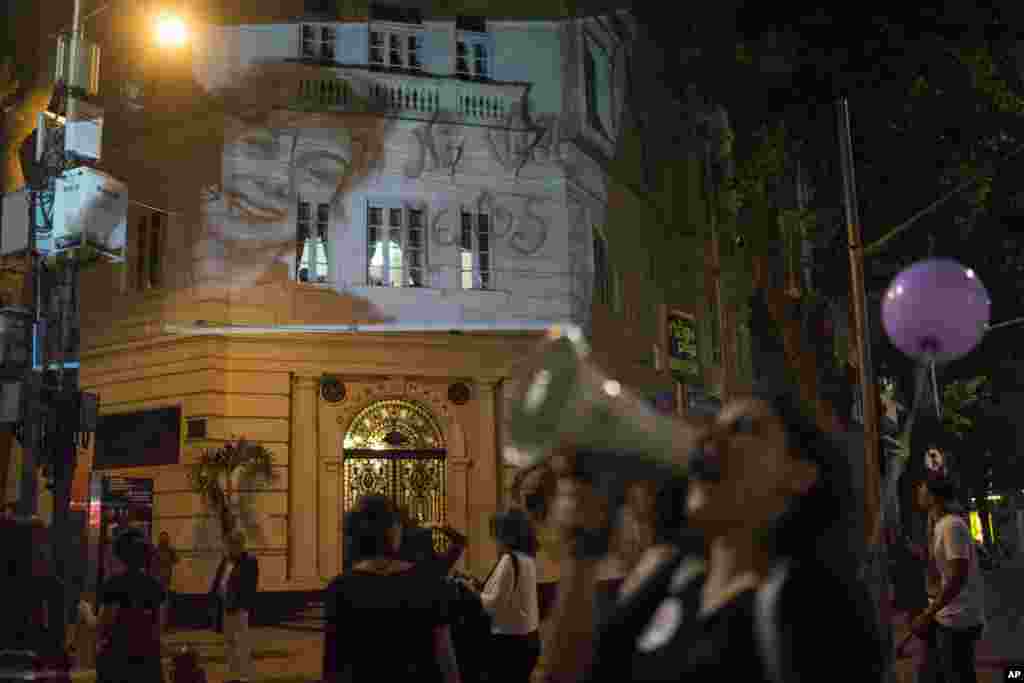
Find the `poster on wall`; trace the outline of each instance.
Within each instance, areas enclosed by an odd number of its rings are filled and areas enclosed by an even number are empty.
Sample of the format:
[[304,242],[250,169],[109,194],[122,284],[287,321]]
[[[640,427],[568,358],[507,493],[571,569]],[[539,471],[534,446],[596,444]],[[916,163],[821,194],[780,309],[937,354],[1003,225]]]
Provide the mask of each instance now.
[[122,572],[126,569],[113,554],[113,543],[121,532],[131,528],[139,530],[148,541],[152,541],[153,501],[153,480],[146,478],[129,478],[98,475],[100,481],[99,540],[99,560],[97,585],[101,585],[105,577]]
[[688,314],[675,311],[669,313],[667,326],[668,332],[669,367],[674,374],[683,379],[692,379],[700,377],[697,343],[697,326],[695,318]]

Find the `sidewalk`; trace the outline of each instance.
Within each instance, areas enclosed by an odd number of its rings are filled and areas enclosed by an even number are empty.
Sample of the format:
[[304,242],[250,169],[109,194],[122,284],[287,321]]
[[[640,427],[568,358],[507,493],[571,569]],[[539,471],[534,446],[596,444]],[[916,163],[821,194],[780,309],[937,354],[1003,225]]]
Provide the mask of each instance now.
[[[313,683],[320,680],[322,662],[322,633],[296,631],[274,627],[251,629],[253,661],[253,674],[252,683]],[[197,651],[201,665],[206,673],[208,683],[224,683],[229,680],[222,635],[209,630],[183,630],[172,632],[164,637],[166,682],[172,683],[170,657],[186,645]],[[96,679],[95,670],[74,671],[71,678],[77,683],[93,683]]]
[[[989,643],[983,638],[978,644],[977,648],[976,665],[979,683],[1001,683],[1004,669],[1007,664],[1005,659],[994,654]],[[897,660],[896,666],[897,678],[898,683],[914,683],[916,671],[924,652],[923,644],[914,637],[908,644],[904,651],[904,656]],[[894,635],[895,642],[899,642],[905,636],[909,629],[905,618],[898,616],[893,619]]]
[[[251,629],[254,677],[252,683],[309,683],[318,681],[321,673],[323,636],[319,633],[297,631],[273,627]],[[206,672],[209,683],[222,683],[228,679],[227,667],[222,635],[208,630],[195,631],[179,631],[168,634],[164,640],[166,650],[170,655],[186,644],[195,649]]]

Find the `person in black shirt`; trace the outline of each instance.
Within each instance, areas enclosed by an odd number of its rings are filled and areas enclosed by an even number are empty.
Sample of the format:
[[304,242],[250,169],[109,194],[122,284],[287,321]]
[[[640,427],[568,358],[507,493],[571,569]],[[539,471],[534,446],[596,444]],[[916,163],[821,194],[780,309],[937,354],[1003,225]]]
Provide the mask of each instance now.
[[459,683],[460,679],[451,639],[446,589],[440,577],[417,569],[414,564],[397,558],[402,530],[398,513],[391,501],[383,496],[366,496],[345,516],[345,532],[358,558],[349,569],[331,582],[326,591],[326,630],[324,647],[323,680],[330,683],[358,683],[374,681],[415,681],[425,683]]
[[164,678],[161,661],[160,610],[166,599],[166,592],[159,582],[145,573],[150,555],[149,544],[140,531],[132,528],[121,532],[115,540],[113,550],[117,558],[125,567],[125,571],[110,578],[102,586],[99,598],[100,604],[97,667],[97,683],[162,683]]
[[689,455],[688,522],[705,535],[706,561],[680,552],[655,563],[639,580],[628,582],[613,614],[595,630],[593,611],[594,568],[606,545],[611,514],[603,497],[572,475],[574,469],[563,465],[556,511],[570,551],[565,563],[549,672],[556,681],[617,681],[739,680],[772,683],[830,680],[839,670],[848,680],[881,681],[885,667],[884,649],[865,586],[857,579],[856,543],[850,543],[855,513],[848,461],[838,446],[803,414],[793,393],[761,389],[755,397],[731,401],[710,426],[700,431]]
[[[402,526],[402,538],[398,558],[416,565],[419,569],[440,577],[447,576],[463,554],[467,544],[467,538],[448,525],[421,525],[416,517],[403,507],[398,510]],[[434,529],[448,538],[449,546],[445,552],[439,554],[434,547]]]

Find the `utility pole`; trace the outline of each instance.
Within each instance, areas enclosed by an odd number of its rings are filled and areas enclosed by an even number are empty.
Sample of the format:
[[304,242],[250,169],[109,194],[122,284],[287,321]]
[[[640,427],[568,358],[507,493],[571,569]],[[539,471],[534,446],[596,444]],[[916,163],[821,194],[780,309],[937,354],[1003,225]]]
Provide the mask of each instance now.
[[[864,515],[866,542],[865,568],[864,576],[875,602],[875,611],[887,642],[887,653],[892,653],[892,627],[885,617],[888,611],[884,606],[888,598],[888,578],[886,550],[881,533],[881,484],[879,454],[879,431],[875,382],[870,348],[871,342],[864,271],[864,246],[862,238],[856,189],[855,170],[850,127],[849,103],[845,97],[837,101],[837,120],[851,275],[851,299],[854,311],[856,348],[863,409],[864,461]],[[894,675],[894,667],[890,665],[887,670],[890,681]]]
[[[48,444],[53,490],[53,515],[51,525],[52,550],[55,572],[64,584],[65,604],[71,602],[73,588],[71,580],[71,549],[70,499],[77,458],[76,438],[81,413],[78,389],[77,373],[68,373],[64,360],[69,346],[68,329],[77,325],[77,300],[78,278],[77,258],[73,253],[64,268],[52,273],[48,292],[52,292],[48,305],[56,315],[55,325],[48,325],[47,333],[58,341],[57,357],[60,362],[56,374],[56,386],[52,388],[51,408],[56,418]],[[84,43],[82,32],[82,0],[75,0],[72,31],[72,61],[70,66],[66,118],[66,123],[78,120],[79,72]],[[49,377],[48,358],[44,358],[42,373],[43,378]],[[69,617],[68,610],[63,610],[64,620]],[[83,245],[86,236],[83,229]]]
[[864,252],[857,200],[855,174],[850,128],[849,107],[846,99],[841,99],[838,104],[838,126],[850,260],[852,299],[855,322],[855,340],[864,416],[863,423],[865,442],[865,518],[868,545],[873,545],[877,541],[876,524],[880,508],[880,472],[878,446],[879,432],[875,383],[871,355],[866,289],[864,271]]

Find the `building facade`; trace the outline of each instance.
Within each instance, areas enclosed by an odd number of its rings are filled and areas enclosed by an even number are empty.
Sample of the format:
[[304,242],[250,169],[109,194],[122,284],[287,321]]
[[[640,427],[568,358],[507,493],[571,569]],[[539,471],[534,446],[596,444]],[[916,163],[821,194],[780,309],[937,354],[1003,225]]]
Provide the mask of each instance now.
[[[511,470],[502,462],[503,416],[516,394],[514,367],[537,343],[542,322],[571,321],[590,331],[597,360],[612,375],[664,407],[681,396],[671,369],[667,310],[680,309],[701,320],[717,274],[691,262],[704,263],[704,224],[694,225],[692,238],[674,241],[656,226],[665,219],[640,188],[615,169],[639,163],[632,156],[630,76],[640,37],[627,12],[577,20],[515,22],[463,17],[433,21],[409,12],[374,12],[364,21],[303,21],[205,28],[192,48],[193,75],[201,88],[236,106],[215,146],[197,149],[165,176],[163,209],[130,207],[128,261],[83,273],[81,385],[100,396],[103,417],[174,408],[181,414],[177,456],[153,458],[149,447],[125,448],[101,428],[95,444],[97,474],[154,479],[154,532],[167,530],[186,560],[175,579],[179,592],[204,592],[220,555],[216,526],[187,481],[187,466],[204,450],[242,436],[272,451],[276,476],[266,487],[239,482],[239,515],[261,566],[262,591],[302,591],[320,589],[341,567],[344,512],[361,492],[390,494],[424,522],[449,523],[470,536],[463,568],[482,575],[496,556],[487,522],[504,502]],[[705,380],[722,387],[725,363],[700,324],[698,328]],[[669,277],[656,278],[656,261],[672,263],[672,251],[681,254]],[[675,202],[698,201],[698,191]]]

